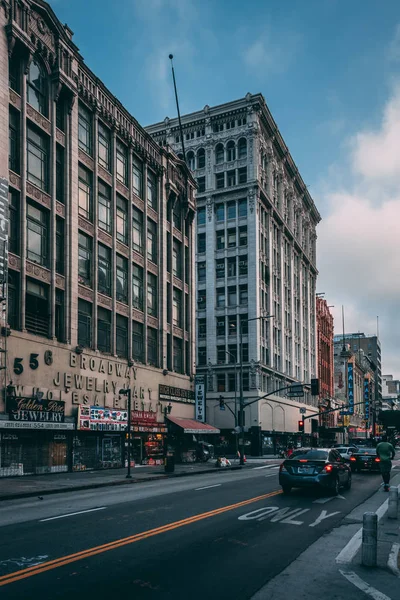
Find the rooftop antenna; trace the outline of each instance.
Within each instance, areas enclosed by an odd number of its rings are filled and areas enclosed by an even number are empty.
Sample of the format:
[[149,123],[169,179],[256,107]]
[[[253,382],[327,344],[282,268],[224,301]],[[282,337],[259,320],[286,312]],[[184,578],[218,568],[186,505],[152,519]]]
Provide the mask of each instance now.
[[178,96],[177,91],[175,75],[173,63],[173,55],[169,53],[169,58],[171,62],[171,66],[173,79],[175,96],[177,109],[178,118],[180,131],[183,158],[185,163],[186,163],[186,156],[184,143],[184,139],[182,125],[180,112]]

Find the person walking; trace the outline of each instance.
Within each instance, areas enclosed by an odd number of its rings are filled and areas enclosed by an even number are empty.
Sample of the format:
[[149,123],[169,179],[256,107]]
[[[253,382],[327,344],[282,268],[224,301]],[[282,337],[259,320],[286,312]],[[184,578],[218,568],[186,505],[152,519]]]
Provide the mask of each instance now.
[[389,486],[392,464],[391,462],[395,455],[395,451],[393,445],[390,443],[388,441],[387,435],[384,435],[381,442],[377,445],[376,449],[377,455],[380,460],[380,469],[384,485],[384,491],[387,492],[389,491]]

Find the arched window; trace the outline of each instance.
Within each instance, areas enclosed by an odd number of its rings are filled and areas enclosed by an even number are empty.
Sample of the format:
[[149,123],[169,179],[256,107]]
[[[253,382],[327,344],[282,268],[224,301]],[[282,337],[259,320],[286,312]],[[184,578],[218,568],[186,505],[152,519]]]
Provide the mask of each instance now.
[[47,81],[44,69],[40,64],[33,60],[31,63],[28,74],[27,85],[27,99],[30,105],[43,115],[47,117],[48,113],[48,104]]
[[197,168],[200,169],[205,167],[205,152],[204,148],[200,148],[197,153]]
[[184,159],[182,158],[184,158],[182,153],[178,153],[178,158],[182,160]]
[[187,164],[190,170],[195,170],[195,157],[193,152],[191,151],[187,153]]
[[247,157],[247,141],[245,138],[241,138],[238,143],[238,157],[239,159],[243,159]]
[[227,145],[227,162],[230,162],[235,160],[236,158],[236,149],[235,144],[233,141],[229,141]]
[[224,147],[222,143],[219,143],[216,147],[215,153],[216,159],[216,163],[219,164],[223,163],[224,161]]

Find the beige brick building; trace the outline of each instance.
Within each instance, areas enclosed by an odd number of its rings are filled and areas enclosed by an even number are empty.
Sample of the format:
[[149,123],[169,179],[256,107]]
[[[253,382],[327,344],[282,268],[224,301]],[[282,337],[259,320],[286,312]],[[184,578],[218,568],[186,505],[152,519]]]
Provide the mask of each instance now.
[[162,149],[86,66],[73,39],[72,30],[61,24],[48,4],[40,0],[2,1],[0,8],[0,175],[9,181],[8,322],[11,334],[3,340],[2,395],[0,401],[0,476],[72,469],[96,468],[122,465],[126,407],[118,392],[123,387],[131,387],[134,406],[134,453],[139,461],[160,456],[165,429],[164,408],[171,402],[171,416],[194,418],[193,379],[194,362],[194,245],[195,183],[187,167],[170,151]]

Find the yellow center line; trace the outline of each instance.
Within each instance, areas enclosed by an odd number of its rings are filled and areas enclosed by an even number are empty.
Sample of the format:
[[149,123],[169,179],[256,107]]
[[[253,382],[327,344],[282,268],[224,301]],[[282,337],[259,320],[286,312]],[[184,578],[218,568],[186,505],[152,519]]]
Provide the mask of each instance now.
[[0,587],[13,583],[56,568],[118,548],[188,525],[247,505],[256,502],[263,500],[282,493],[280,489],[269,493],[193,516],[185,519],[170,523],[154,529],[149,530],[111,542],[72,554],[68,555],[11,573],[0,577]]

